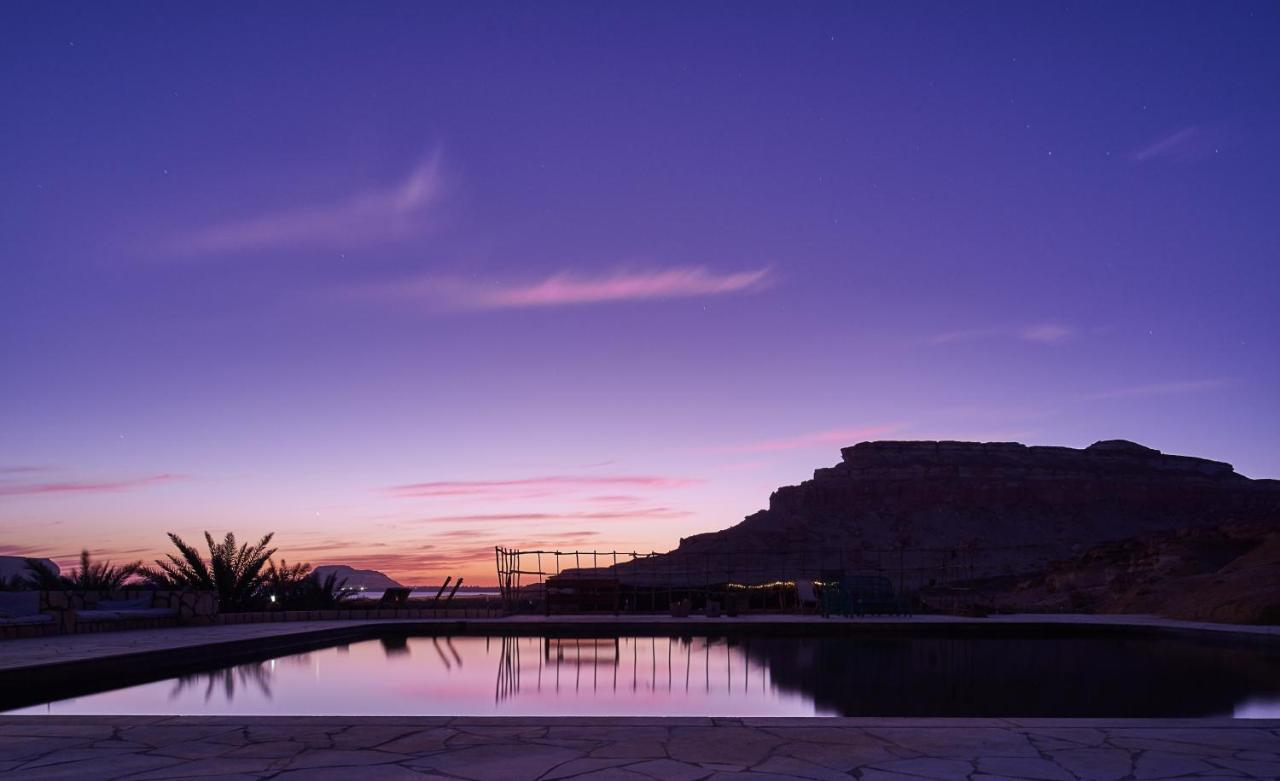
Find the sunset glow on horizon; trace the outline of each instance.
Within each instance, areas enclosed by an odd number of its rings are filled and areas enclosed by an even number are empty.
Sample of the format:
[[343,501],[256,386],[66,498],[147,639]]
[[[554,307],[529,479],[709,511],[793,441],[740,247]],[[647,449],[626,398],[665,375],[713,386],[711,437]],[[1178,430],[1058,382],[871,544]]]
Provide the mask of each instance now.
[[1280,119],[1280,5],[1244,2],[1224,6],[1022,5],[605,5],[387,5],[377,16],[346,5],[254,8],[252,23],[211,6],[10,4],[0,9],[0,115],[0,555],[50,557],[68,567],[82,548],[119,563],[166,554],[168,531],[197,542],[205,531],[252,540],[273,531],[279,559],[378,569],[407,584],[494,584],[493,546],[659,552],[767,506],[770,492],[840,461],[840,448],[871,439],[960,439],[1074,446],[1123,437],[1168,452],[1228,461],[1246,476],[1280,478],[1280,223],[1276,222],[1274,129]]

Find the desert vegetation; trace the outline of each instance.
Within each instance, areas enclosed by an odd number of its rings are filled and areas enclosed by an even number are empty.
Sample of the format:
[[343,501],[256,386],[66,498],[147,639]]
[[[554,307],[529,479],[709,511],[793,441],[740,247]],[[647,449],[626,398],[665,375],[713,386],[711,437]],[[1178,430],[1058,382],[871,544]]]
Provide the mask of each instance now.
[[224,612],[241,612],[276,607],[286,609],[332,609],[356,592],[334,573],[321,577],[308,562],[291,564],[281,558],[278,563],[273,558],[278,549],[270,546],[275,533],[268,533],[255,542],[241,542],[230,532],[218,541],[207,531],[204,536],[207,554],[172,532],[167,535],[176,550],[148,565],[139,560],[118,566],[109,561],[94,561],[88,549],[81,551],[79,566],[62,575],[44,559],[27,558],[24,572],[0,583],[0,590],[89,591],[110,591],[128,588],[148,588],[172,590],[210,591],[218,595],[220,610]]

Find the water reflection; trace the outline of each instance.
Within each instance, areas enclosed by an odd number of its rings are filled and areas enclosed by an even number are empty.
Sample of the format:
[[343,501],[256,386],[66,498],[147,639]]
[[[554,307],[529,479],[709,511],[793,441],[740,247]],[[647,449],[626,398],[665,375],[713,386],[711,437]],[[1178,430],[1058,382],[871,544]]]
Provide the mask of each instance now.
[[209,702],[221,684],[221,689],[227,702],[234,701],[238,684],[242,687],[250,685],[254,686],[263,698],[270,700],[272,696],[270,685],[274,660],[267,663],[247,664],[225,669],[182,676],[176,679],[169,697],[170,701],[178,700],[190,689],[204,687],[204,701]]
[[376,715],[703,715],[750,716],[863,715],[894,716],[1274,716],[1280,699],[1280,649],[1221,645],[1153,638],[876,636],[813,638],[785,637],[417,637],[389,636],[59,701],[25,710],[32,713]]
[[746,647],[733,639],[703,637],[542,638],[503,637],[494,701],[500,703],[525,695],[537,696],[565,691],[601,693],[658,694],[692,696],[713,694],[719,699],[750,695],[754,680],[766,698],[772,689],[768,668],[745,652]]

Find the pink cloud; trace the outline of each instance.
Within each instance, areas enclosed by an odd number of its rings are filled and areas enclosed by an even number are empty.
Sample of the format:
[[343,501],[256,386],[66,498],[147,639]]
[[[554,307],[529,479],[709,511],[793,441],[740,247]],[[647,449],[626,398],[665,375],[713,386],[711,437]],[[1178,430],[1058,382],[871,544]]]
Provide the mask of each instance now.
[[388,489],[394,496],[409,498],[453,496],[501,496],[516,493],[523,495],[533,492],[537,495],[566,492],[604,486],[616,486],[653,489],[678,488],[698,484],[701,480],[656,476],[551,476],[496,480],[456,481],[433,481],[394,486]]
[[402,239],[424,228],[425,209],[438,199],[442,188],[439,170],[439,157],[435,156],[412,170],[404,181],[389,189],[368,191],[328,204],[286,209],[244,219],[209,226],[189,233],[172,242],[170,249],[187,255],[198,255],[283,247],[336,247],[359,246]]
[[113,493],[127,491],[185,479],[183,475],[159,474],[137,478],[108,481],[62,481],[39,483],[0,483],[0,495],[4,496],[79,493]]
[[400,282],[361,287],[353,292],[358,297],[419,301],[447,310],[490,310],[540,308],[634,301],[646,301],[713,296],[754,291],[768,286],[770,271],[766,268],[718,274],[701,267],[678,267],[646,272],[617,272],[608,275],[591,277],[562,272],[536,282],[521,284],[489,284],[453,278],[423,277]]
[[666,507],[642,507],[629,510],[605,511],[576,511],[555,513],[541,512],[485,514],[470,514],[435,516],[421,519],[422,523],[474,522],[552,521],[609,520],[660,519],[688,517],[694,514],[690,512]]
[[946,332],[935,335],[925,340],[927,344],[938,345],[962,343],[998,339],[1008,339],[1025,341],[1043,344],[1048,344],[1066,341],[1076,336],[1078,332],[1075,328],[1063,324],[1047,322],[1020,327],[998,327],[965,329]]
[[845,446],[868,439],[872,439],[902,429],[901,425],[896,424],[850,429],[837,429],[814,432],[786,438],[774,439],[716,448],[714,452],[735,453],[756,453],[778,451],[830,445]]

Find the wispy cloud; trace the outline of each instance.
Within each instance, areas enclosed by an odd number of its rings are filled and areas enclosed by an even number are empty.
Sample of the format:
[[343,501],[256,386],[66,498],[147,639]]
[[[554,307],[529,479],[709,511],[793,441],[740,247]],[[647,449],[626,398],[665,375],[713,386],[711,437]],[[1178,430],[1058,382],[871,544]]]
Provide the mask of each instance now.
[[116,493],[149,487],[184,479],[183,475],[165,474],[157,474],[143,477],[108,481],[61,481],[30,483],[0,482],[0,496],[94,493]]
[[603,487],[614,487],[656,489],[679,488],[699,484],[702,480],[648,475],[555,475],[547,476],[494,480],[433,481],[394,486],[388,489],[393,496],[404,498],[421,498],[459,496],[484,496],[500,498],[509,498],[562,493],[586,489],[597,490]]
[[1196,393],[1221,389],[1233,384],[1233,380],[1221,378],[1179,381],[1133,386],[1082,395],[1083,400],[1098,400],[1147,397]]
[[1200,156],[1197,150],[1202,148],[1201,140],[1202,132],[1197,126],[1188,126],[1167,134],[1131,154],[1131,159],[1135,162],[1141,163],[1161,159],[1185,159],[1192,156]]
[[31,465],[9,465],[5,466],[0,466],[0,475],[29,474],[42,473],[52,471],[52,467]]
[[703,267],[676,267],[666,269],[643,271],[618,271],[605,275],[584,275],[565,271],[537,281],[521,283],[487,283],[471,280],[431,276],[355,288],[348,292],[358,298],[409,301],[444,310],[490,310],[544,308],[639,301],[651,301],[716,296],[754,291],[767,287],[771,282],[770,269],[762,268],[718,274]]
[[43,558],[49,556],[47,548],[39,546],[28,545],[0,544],[0,555],[8,556],[27,557],[38,557]]
[[858,428],[834,429],[807,433],[790,437],[766,440],[714,448],[712,452],[733,453],[757,453],[836,445],[845,446],[861,441],[882,436],[902,428],[901,424],[893,424]]
[[958,330],[940,333],[925,340],[927,344],[938,345],[962,343],[996,339],[1018,340],[1031,343],[1048,344],[1060,343],[1074,338],[1078,333],[1077,329],[1070,326],[1058,323],[1048,322],[1015,327],[994,327]]
[[1168,133],[1133,152],[1128,158],[1135,164],[1144,164],[1162,162],[1184,162],[1204,159],[1217,154],[1224,148],[1235,145],[1240,139],[1239,131],[1230,123],[1217,123],[1186,126]]
[[176,237],[168,246],[171,251],[189,255],[202,255],[252,250],[305,247],[353,247],[403,239],[424,229],[427,209],[437,200],[442,188],[439,159],[436,155],[414,168],[403,181],[390,188],[366,191],[326,204],[316,204],[286,209],[204,227]]
[[679,518],[692,516],[693,512],[666,507],[639,507],[634,509],[603,511],[537,512],[519,513],[467,514],[435,516],[419,519],[425,523],[439,523],[458,522],[465,523],[488,522],[545,521],[605,521]]

